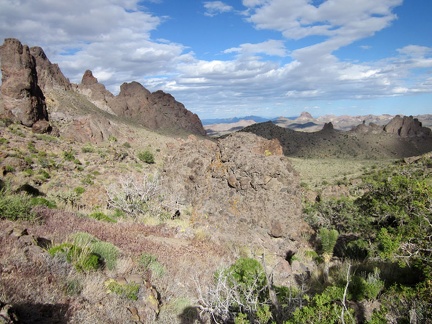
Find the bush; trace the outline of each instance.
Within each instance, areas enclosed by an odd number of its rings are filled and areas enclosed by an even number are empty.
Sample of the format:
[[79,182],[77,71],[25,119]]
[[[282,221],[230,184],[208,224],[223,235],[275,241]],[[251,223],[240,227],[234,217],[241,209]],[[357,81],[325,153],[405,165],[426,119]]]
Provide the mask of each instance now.
[[51,247],[48,251],[51,256],[57,256],[64,257],[68,263],[73,264],[76,270],[86,272],[96,270],[100,267],[101,263],[100,257],[96,254],[92,252],[90,248],[86,246],[82,247],[75,244],[69,243],[61,243],[61,244]]
[[339,235],[338,231],[334,229],[330,230],[326,228],[321,228],[319,232],[319,237],[321,242],[322,252],[323,254],[331,256],[333,255],[333,251],[337,241]]
[[6,188],[1,190],[0,191],[0,218],[14,221],[21,220],[34,220],[36,215],[32,211],[33,204],[32,206],[31,196],[25,193],[12,193]]
[[369,273],[365,279],[365,275],[361,276],[362,275],[357,275],[353,276],[352,281],[349,288],[349,291],[353,299],[359,301],[366,299],[367,300],[375,300],[378,296],[380,292],[384,289],[384,282],[380,278],[379,272],[378,268],[375,268],[373,273]]
[[98,241],[91,244],[91,248],[92,252],[98,255],[102,258],[105,265],[107,269],[112,270],[116,268],[119,251],[117,247],[111,243],[108,242]]
[[149,270],[151,271],[153,276],[158,277],[162,277],[165,273],[165,269],[163,265],[158,261],[156,256],[150,254],[144,253],[140,255],[139,263],[144,269]]
[[330,286],[324,290],[324,292],[315,295],[307,306],[302,307],[295,310],[291,319],[286,324],[298,324],[302,323],[306,324],[313,323],[340,323],[342,318],[342,313],[344,314],[343,319],[344,319],[343,323],[354,323],[353,310],[349,309],[343,312],[343,306],[341,303],[344,294],[344,290],[342,287]]
[[106,188],[108,197],[108,206],[113,209],[120,210],[136,219],[139,215],[144,215],[148,213],[160,215],[161,213],[160,201],[157,200],[161,198],[160,193],[159,178],[157,174],[155,175],[147,175],[140,179],[132,176],[121,178],[117,184],[112,184]]
[[149,150],[144,150],[146,151],[140,152],[139,151],[138,156],[139,160],[140,160],[146,163],[151,164],[155,163],[154,156]]
[[121,297],[126,299],[135,301],[138,300],[138,295],[140,286],[136,283],[129,283],[123,284],[119,283],[113,279],[109,279],[106,283],[105,281],[105,286],[107,287],[108,293],[113,293]]
[[224,322],[247,323],[246,321],[263,323],[267,323],[272,316],[270,309],[271,302],[269,301],[266,277],[264,270],[261,265],[257,260],[249,258],[240,258],[231,266],[216,273],[214,285],[208,289],[206,294],[198,287],[200,298],[200,307],[203,312],[207,312],[215,322]]
[[63,151],[63,156],[66,161],[74,161],[75,159],[75,154],[73,150]]
[[77,270],[86,272],[99,269],[103,264],[110,270],[115,268],[119,252],[117,247],[110,243],[101,241],[89,234],[84,232],[78,232],[71,236],[72,243],[66,242],[57,245],[50,248],[48,251],[51,256],[57,256],[64,257],[66,261],[74,265]]
[[89,215],[90,218],[94,218],[94,219],[103,221],[112,223],[116,223],[116,220],[110,217],[104,213],[99,211],[97,211],[90,214]]

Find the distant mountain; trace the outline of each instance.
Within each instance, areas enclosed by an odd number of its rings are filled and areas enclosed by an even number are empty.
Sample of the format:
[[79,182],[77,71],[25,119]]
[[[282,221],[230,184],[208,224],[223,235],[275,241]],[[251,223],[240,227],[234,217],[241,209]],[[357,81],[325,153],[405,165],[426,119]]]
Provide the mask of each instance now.
[[249,116],[240,117],[226,118],[205,119],[201,119],[203,125],[220,124],[225,124],[236,123],[243,120],[252,120],[258,123],[263,122],[269,121],[270,119],[258,116],[251,115]]

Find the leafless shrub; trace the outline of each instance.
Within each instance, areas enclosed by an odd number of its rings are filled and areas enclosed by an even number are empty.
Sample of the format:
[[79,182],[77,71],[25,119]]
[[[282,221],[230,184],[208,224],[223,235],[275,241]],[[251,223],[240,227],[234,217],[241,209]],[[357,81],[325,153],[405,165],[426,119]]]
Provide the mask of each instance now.
[[270,300],[261,300],[262,292],[267,288],[262,286],[258,277],[250,285],[245,285],[238,282],[226,270],[220,272],[215,278],[214,282],[211,286],[203,288],[197,278],[194,279],[198,295],[198,303],[201,317],[205,317],[207,313],[215,323],[225,323],[234,320],[238,314],[237,309],[244,313],[255,314],[263,305],[270,305]]
[[141,215],[150,214],[154,216],[159,216],[161,213],[161,207],[159,203],[162,198],[161,193],[162,195],[159,174],[149,175],[148,174],[141,177],[126,176],[119,179],[118,183],[113,183],[106,187],[107,197],[108,195],[108,205],[110,208],[119,210],[135,218]]

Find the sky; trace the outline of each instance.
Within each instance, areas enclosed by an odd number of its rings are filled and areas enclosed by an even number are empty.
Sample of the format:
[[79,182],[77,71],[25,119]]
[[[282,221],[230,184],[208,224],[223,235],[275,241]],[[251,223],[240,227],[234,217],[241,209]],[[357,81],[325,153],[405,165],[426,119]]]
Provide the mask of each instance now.
[[254,115],[266,117],[295,116],[306,110],[315,117],[329,114],[336,115],[396,114],[413,115],[432,113],[432,0],[237,0],[213,1],[191,0],[77,0],[69,1],[47,0],[0,0],[0,44],[4,38],[13,37],[30,46],[41,46],[52,63],[57,63],[70,82],[79,83],[87,68],[114,94],[118,94],[121,83],[137,81],[151,91],[162,90],[171,94],[202,119]]

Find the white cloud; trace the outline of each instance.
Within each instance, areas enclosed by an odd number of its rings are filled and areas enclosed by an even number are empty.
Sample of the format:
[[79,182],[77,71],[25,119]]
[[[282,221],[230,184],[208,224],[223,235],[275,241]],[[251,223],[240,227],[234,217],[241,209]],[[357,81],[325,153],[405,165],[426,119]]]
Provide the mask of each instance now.
[[224,3],[220,1],[207,1],[209,2],[204,2],[204,7],[206,10],[205,15],[210,16],[214,16],[223,13],[229,12],[233,10],[233,7]]
[[[123,82],[138,81],[151,90],[162,89],[171,93],[189,109],[205,117],[218,112],[229,115],[247,115],[249,111],[261,109],[271,115],[285,115],[280,109],[290,109],[299,100],[300,113],[307,105],[305,100],[348,100],[358,98],[373,98],[432,92],[432,77],[417,72],[432,68],[432,48],[410,44],[397,50],[394,57],[388,57],[379,61],[359,62],[344,61],[338,58],[336,50],[368,36],[388,26],[396,17],[391,10],[403,0],[328,0],[315,7],[307,0],[243,0],[249,22],[258,29],[269,29],[289,38],[299,39],[310,36],[321,36],[316,43],[309,42],[310,46],[286,48],[289,41],[270,39],[247,43],[239,40],[238,45],[228,48],[223,52],[236,54],[233,59],[205,60],[196,56],[192,49],[168,39],[156,41],[150,36],[166,19],[151,14],[135,0],[80,0],[65,2],[54,0],[30,0],[12,1],[0,0],[0,37],[14,37],[31,46],[42,46],[52,62],[58,63],[65,75],[75,82],[80,82],[82,75],[86,69],[91,69],[96,77],[115,93]],[[219,1],[209,1],[204,3],[207,13],[235,12],[231,6]]]
[[330,0],[323,2],[320,6],[316,7],[307,0],[274,0],[265,2],[253,1],[243,1],[244,5],[249,6],[252,13],[248,20],[252,23],[259,29],[266,29],[280,31],[286,38],[293,39],[301,39],[310,36],[324,36],[332,39],[331,44],[328,48],[330,52],[364,37],[371,36],[376,32],[388,26],[397,16],[391,12],[395,6],[402,4],[402,0],[383,0],[379,1],[371,0],[355,0],[351,1],[341,0]]
[[225,50],[224,53],[233,53],[233,52],[241,54],[251,55],[256,54],[260,54],[258,53],[274,56],[286,57],[287,53],[283,41],[277,40],[269,40],[264,42],[254,44],[248,43],[242,44],[238,47]]

